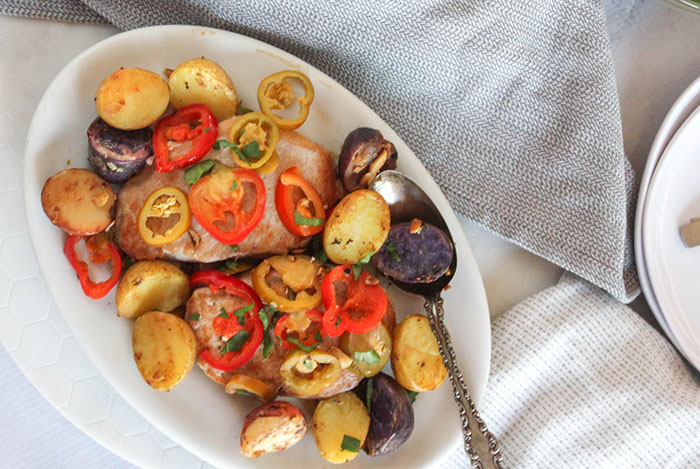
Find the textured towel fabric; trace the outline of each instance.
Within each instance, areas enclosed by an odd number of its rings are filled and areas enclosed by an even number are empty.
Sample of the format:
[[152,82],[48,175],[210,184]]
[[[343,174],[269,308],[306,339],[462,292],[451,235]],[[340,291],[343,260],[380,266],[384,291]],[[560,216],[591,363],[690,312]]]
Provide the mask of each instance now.
[[[417,153],[459,212],[531,251],[600,286],[621,301],[630,301],[638,292],[631,247],[631,217],[635,193],[631,168],[624,155],[617,93],[601,1],[582,2],[550,0],[454,2],[446,0],[380,2],[363,0],[337,2],[276,0],[252,2],[189,0],[84,0],[84,4],[105,19],[123,29],[166,23],[206,25],[243,33],[279,47],[307,61],[334,77],[379,113]],[[36,16],[73,21],[88,21],[94,18],[77,0],[39,1],[0,0],[0,13]]]
[[700,467],[700,390],[697,379],[669,343],[629,308],[615,301],[597,288],[567,273],[560,283],[526,300],[496,320],[493,325],[493,354],[491,374],[482,410],[492,430],[499,436],[508,466],[515,468],[647,468],[651,467],[680,468]]

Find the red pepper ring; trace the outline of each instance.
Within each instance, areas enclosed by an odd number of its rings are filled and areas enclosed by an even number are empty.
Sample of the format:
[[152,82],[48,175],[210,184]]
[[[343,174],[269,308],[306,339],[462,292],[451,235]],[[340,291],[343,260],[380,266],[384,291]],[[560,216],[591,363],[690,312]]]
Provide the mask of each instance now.
[[[312,346],[320,343],[326,335],[323,329],[322,323],[323,317],[323,313],[315,309],[311,309],[304,313],[310,320],[312,324],[317,322],[318,326],[316,329],[311,326],[304,331],[300,331],[295,329],[289,329],[287,323],[292,315],[284,314],[277,322],[274,333],[281,347],[286,350],[294,350],[298,348],[297,345],[293,344],[288,341],[288,334],[293,333],[297,334],[297,338],[304,346]],[[321,341],[318,341],[315,336],[317,331],[321,336]]]
[[95,283],[89,277],[88,264],[78,259],[75,250],[75,245],[83,238],[79,236],[73,235],[68,236],[64,245],[64,253],[77,274],[82,288],[85,294],[89,297],[95,299],[103,298],[117,283],[121,274],[122,266],[122,261],[120,253],[114,244],[106,239],[105,234],[97,234],[87,239],[87,247],[91,261],[95,264],[104,263],[111,260],[112,266],[112,273],[109,279],[102,282]]
[[246,315],[245,326],[240,327],[240,331],[244,330],[248,332],[249,336],[238,351],[233,351],[222,354],[213,352],[209,349],[205,349],[200,353],[200,357],[211,366],[219,370],[226,372],[236,370],[245,364],[251,359],[262,342],[263,336],[263,324],[257,316],[250,316]]
[[[355,280],[350,263],[336,267],[323,279],[321,287],[323,303],[326,309],[322,323],[326,333],[331,336],[338,336],[344,331],[354,333],[364,333],[376,327],[381,321],[388,308],[388,301],[385,291],[369,273],[363,270],[357,280]],[[335,283],[345,283],[345,300],[342,305],[337,303]]]
[[[159,120],[154,130],[153,139],[153,147],[156,163],[157,172],[165,172],[193,164],[200,160],[213,146],[218,136],[218,122],[216,118],[205,104],[192,104],[182,108],[178,111]],[[176,155],[178,148],[171,148],[173,142],[181,143],[185,153]],[[184,142],[192,142],[188,149]]]
[[240,297],[242,292],[253,302],[254,307],[248,314],[259,313],[263,306],[260,299],[253,289],[253,288],[235,276],[231,276],[217,270],[206,270],[193,273],[190,277],[190,285],[193,289],[198,286],[204,286],[209,287],[212,293],[214,293],[223,288],[229,293]]
[[[326,218],[326,213],[321,197],[311,184],[302,177],[299,167],[293,166],[284,171],[280,176],[275,189],[275,202],[278,214],[286,229],[291,233],[297,236],[304,237],[311,236],[323,230]],[[295,195],[298,191],[303,195],[295,201]],[[310,208],[313,208],[313,215]],[[302,217],[297,217],[297,213]]]

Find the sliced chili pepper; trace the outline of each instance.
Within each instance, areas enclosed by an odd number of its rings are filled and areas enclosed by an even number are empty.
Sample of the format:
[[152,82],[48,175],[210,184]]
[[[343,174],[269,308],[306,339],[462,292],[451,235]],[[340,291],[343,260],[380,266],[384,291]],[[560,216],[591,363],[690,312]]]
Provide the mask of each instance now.
[[[200,353],[200,357],[211,366],[224,372],[233,371],[241,367],[251,359],[262,342],[263,336],[263,325],[259,318],[252,316],[245,316],[245,325],[241,326],[235,318],[231,320],[234,325],[238,326],[237,332],[228,339],[227,343],[221,351],[213,352],[209,349],[205,349]],[[236,347],[228,352],[228,345],[229,341],[236,341]]]
[[192,104],[182,108],[175,113],[161,119],[156,125],[153,136],[153,145],[157,171],[164,172],[194,164],[202,158],[212,147],[218,135],[218,121],[211,111],[203,104]]
[[[275,202],[278,214],[285,227],[291,233],[297,236],[304,237],[311,236],[322,231],[326,220],[326,212],[322,201],[317,191],[301,176],[301,170],[297,167],[290,167],[281,174],[275,190]],[[299,188],[303,195],[299,197],[294,195],[299,193]]]
[[230,131],[229,144],[225,144],[231,149],[233,159],[237,165],[244,168],[253,169],[261,168],[273,157],[279,138],[279,129],[273,118],[261,113],[251,112],[237,118]]
[[282,312],[305,311],[317,307],[321,302],[321,278],[324,272],[319,263],[313,262],[309,256],[300,255],[292,256],[280,256],[267,258],[256,267],[252,276],[252,283],[255,290],[266,303],[275,304],[277,309]]
[[138,218],[138,233],[147,244],[157,246],[170,243],[178,239],[190,228],[191,216],[187,195],[177,187],[163,187],[152,192],[146,200],[140,211]]
[[258,313],[262,307],[262,303],[260,299],[253,289],[253,288],[238,278],[216,270],[205,270],[193,273],[190,277],[190,286],[193,288],[200,286],[204,286],[209,287],[212,293],[216,293],[219,289],[224,289],[230,294],[243,297],[243,295],[253,301],[254,305],[251,313]]
[[97,299],[104,297],[117,283],[121,274],[122,266],[122,260],[119,252],[114,243],[110,242],[102,232],[87,239],[86,243],[87,249],[90,254],[90,260],[95,264],[104,263],[111,260],[112,268],[112,273],[109,279],[102,282],[95,283],[89,277],[88,264],[79,260],[76,255],[75,248],[76,244],[83,238],[79,236],[73,235],[68,236],[64,245],[64,253],[77,274],[82,288],[85,294],[90,298]]
[[[336,266],[324,279],[321,286],[323,302],[326,309],[322,323],[325,331],[330,336],[336,336],[345,331],[352,333],[361,333],[369,331],[378,325],[386,312],[388,304],[386,293],[377,280],[364,270],[360,274],[356,281],[350,264]],[[344,300],[339,304],[336,289],[343,291]]]
[[218,163],[210,174],[202,177],[191,187],[188,198],[192,214],[205,230],[220,242],[233,245],[241,242],[258,224],[263,217],[266,200],[266,191],[264,183],[258,174],[251,170],[239,168],[233,169]]
[[[294,350],[299,347],[289,342],[288,335],[294,333],[298,341],[305,346],[313,346],[323,341],[327,334],[322,329],[322,323],[323,313],[315,309],[301,313],[285,314],[277,322],[274,333],[281,347],[286,350]],[[299,315],[303,315],[303,320],[299,320]]]
[[[267,77],[262,80],[258,88],[257,95],[260,108],[263,113],[273,118],[281,130],[291,130],[296,129],[302,125],[308,117],[310,107],[314,98],[314,89],[308,77],[303,73],[293,70],[287,70],[278,72]],[[273,112],[275,110],[281,110],[289,108],[293,104],[295,100],[299,103],[299,111],[297,117],[290,119],[286,119]],[[293,90],[290,81],[292,80],[299,80],[304,90],[304,95],[298,99]]]

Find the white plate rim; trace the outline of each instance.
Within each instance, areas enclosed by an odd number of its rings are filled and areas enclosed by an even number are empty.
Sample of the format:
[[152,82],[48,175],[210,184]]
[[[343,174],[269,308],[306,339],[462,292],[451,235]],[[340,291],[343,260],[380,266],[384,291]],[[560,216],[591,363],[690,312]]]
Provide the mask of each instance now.
[[700,348],[686,335],[675,314],[670,314],[672,306],[663,289],[659,289],[659,272],[655,262],[651,261],[657,257],[650,249],[653,244],[650,239],[652,230],[648,227],[652,225],[650,218],[653,212],[649,209],[660,195],[659,182],[665,168],[673,162],[675,144],[688,130],[691,126],[698,127],[700,122],[700,106],[691,113],[691,114],[682,124],[665,148],[654,171],[650,181],[642,217],[642,247],[650,286],[658,303],[659,308],[678,350],[695,368],[700,370]]
[[[476,324],[486,338],[484,348],[487,361],[474,372],[476,377],[471,384],[473,396],[478,405],[483,395],[488,375],[491,347],[488,307],[482,281],[465,235],[452,209],[433,179],[411,151],[408,156],[416,160],[428,177],[426,189],[438,206],[448,206],[446,211],[443,207],[442,212],[460,249],[460,267],[475,271],[476,276],[470,275],[470,285],[478,284],[478,289],[471,288],[470,293],[474,296],[473,301],[477,305]],[[334,80],[307,63],[275,47],[254,39],[235,33],[209,28],[185,25],[163,25],[133,30],[112,36],[97,43],[85,50],[68,63],[54,79],[45,92],[37,108],[41,109],[52,92],[61,76],[69,69],[79,63],[87,56],[102,47],[124,38],[145,33],[157,33],[161,31],[177,30],[182,32],[196,30],[205,33],[219,33],[229,35],[238,39],[251,42],[266,52],[274,54],[282,60],[287,60],[307,67],[347,94],[350,99],[362,102]],[[41,272],[44,278],[49,280],[51,272],[48,265],[41,256],[42,250],[39,246],[40,238],[36,236],[40,228],[37,224],[37,219],[32,216],[32,211],[40,206],[38,195],[27,189],[32,187],[28,171],[24,170],[25,208],[28,230]],[[30,125],[25,144],[25,169],[34,160],[29,143],[36,130],[37,115],[35,114]],[[51,282],[47,280],[47,286],[58,307],[63,311],[61,296]],[[120,394],[124,395],[118,381],[105,369],[98,366],[105,377]],[[202,452],[177,438],[172,439],[201,457]],[[381,122],[388,128],[387,124],[368,107],[362,103],[369,115]],[[78,333],[69,318],[64,316],[71,330],[82,345]],[[172,434],[150,418],[146,419],[173,438]],[[143,414],[143,408],[128,398],[129,403]],[[461,434],[455,434],[453,439],[455,445],[461,440]],[[435,463],[448,455],[444,453]]]

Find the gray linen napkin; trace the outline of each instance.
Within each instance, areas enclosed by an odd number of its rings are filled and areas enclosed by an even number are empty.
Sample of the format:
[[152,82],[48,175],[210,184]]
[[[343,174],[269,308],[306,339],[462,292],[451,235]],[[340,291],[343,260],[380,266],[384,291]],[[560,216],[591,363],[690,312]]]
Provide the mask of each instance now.
[[631,230],[635,194],[632,170],[624,155],[618,100],[601,1],[526,0],[514,3],[496,1],[454,2],[446,0],[377,2],[368,0],[333,2],[314,0],[299,2],[281,0],[252,2],[189,0],[94,0],[0,0],[0,13],[84,22],[110,22],[122,29],[169,23],[206,25],[238,32],[271,43],[305,60],[337,79],[382,116],[416,152],[459,212],[525,248],[598,285],[620,301],[629,302],[639,293],[632,257]]

